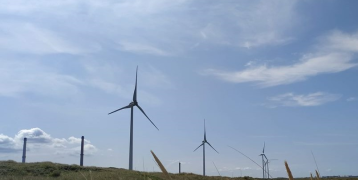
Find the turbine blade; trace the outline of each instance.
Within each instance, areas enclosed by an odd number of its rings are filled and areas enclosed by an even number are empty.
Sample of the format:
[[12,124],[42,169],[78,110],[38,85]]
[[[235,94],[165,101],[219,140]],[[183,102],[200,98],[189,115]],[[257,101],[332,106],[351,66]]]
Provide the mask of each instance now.
[[155,127],[159,132],[159,129],[157,127],[150,119],[146,114],[142,108],[137,104],[136,106],[137,106],[140,110],[148,119]]
[[311,153],[313,157],[316,167],[318,171],[318,173],[320,173],[319,170],[315,157],[312,150],[311,149]]
[[137,79],[138,65],[136,71],[136,76],[135,87],[133,97],[133,102],[136,102],[137,100]]
[[201,145],[196,148],[193,152],[194,152],[204,144],[203,142]]
[[206,132],[205,119],[204,120],[204,140],[206,143]]
[[262,167],[257,163],[253,160],[241,152],[234,148],[230,146],[227,146],[233,149],[243,155],[254,163],[262,169]]
[[263,153],[264,154],[265,147],[265,143],[264,141]]
[[219,175],[220,177],[221,175],[216,166],[214,162],[213,163]]
[[124,107],[121,108],[109,113],[108,115],[121,110],[124,109],[132,107],[131,103],[130,105],[128,105]]
[[209,142],[205,142],[212,148],[219,154],[219,153]]

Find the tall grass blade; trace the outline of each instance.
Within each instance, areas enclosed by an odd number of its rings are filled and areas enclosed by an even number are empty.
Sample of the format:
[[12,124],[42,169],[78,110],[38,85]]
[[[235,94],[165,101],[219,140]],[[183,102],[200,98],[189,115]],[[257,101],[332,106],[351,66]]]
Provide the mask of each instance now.
[[310,180],[313,180],[313,177],[311,172],[310,175]]
[[318,171],[317,170],[315,171],[316,173],[317,178],[316,176],[317,180],[320,180],[320,176]]
[[293,180],[293,177],[290,169],[286,160],[285,163],[286,170],[288,174],[289,180]]
[[166,178],[171,180],[171,178],[163,165],[151,149],[151,152],[155,160],[159,166],[161,170],[164,174],[165,175],[167,176],[168,177]]

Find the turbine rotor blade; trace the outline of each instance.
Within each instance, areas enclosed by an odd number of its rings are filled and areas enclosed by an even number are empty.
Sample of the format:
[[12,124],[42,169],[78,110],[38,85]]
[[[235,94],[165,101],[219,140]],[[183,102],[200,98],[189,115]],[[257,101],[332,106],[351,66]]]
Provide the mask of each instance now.
[[243,155],[254,163],[262,169],[262,167],[257,163],[249,157],[244,154],[236,149],[230,146],[227,146],[233,149]]
[[204,140],[206,143],[206,132],[205,119],[204,120]]
[[262,151],[264,155],[265,145],[265,141],[264,144],[263,151]]
[[220,177],[221,175],[216,166],[214,162],[213,163],[219,175]]
[[136,74],[136,79],[135,84],[135,88],[133,96],[133,102],[136,102],[137,100],[137,77],[138,67],[137,65]]
[[205,142],[212,148],[219,154],[219,153],[209,142]]
[[194,152],[204,144],[203,142],[201,145],[196,148],[193,152]]
[[268,160],[268,159],[264,153],[263,155],[266,159],[267,162]]
[[119,109],[116,110],[112,112],[108,113],[108,115],[121,110],[123,109],[130,108],[134,105],[129,104],[131,105],[128,105]]
[[146,114],[142,108],[137,104],[136,106],[137,106],[140,110],[148,119],[155,127],[159,132],[159,129],[157,127],[150,119]]

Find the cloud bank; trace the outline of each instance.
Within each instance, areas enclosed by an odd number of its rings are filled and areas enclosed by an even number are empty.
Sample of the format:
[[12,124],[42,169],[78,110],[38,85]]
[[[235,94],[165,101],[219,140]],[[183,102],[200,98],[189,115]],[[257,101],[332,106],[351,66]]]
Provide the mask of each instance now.
[[[58,155],[71,155],[69,156],[78,155],[80,152],[81,138],[72,137],[72,136],[66,139],[64,138],[54,138],[49,134],[39,128],[33,128],[29,129],[20,130],[13,138],[6,135],[0,134],[0,152],[5,153],[17,153],[22,151],[23,140],[26,136],[27,140],[27,149],[31,151],[51,152]],[[85,139],[85,143],[84,147],[85,155],[89,156],[97,152],[98,150],[90,141]]]

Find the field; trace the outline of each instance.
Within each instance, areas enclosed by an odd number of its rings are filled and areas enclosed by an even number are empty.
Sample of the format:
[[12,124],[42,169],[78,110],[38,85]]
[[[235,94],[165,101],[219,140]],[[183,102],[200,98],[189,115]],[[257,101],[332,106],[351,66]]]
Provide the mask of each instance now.
[[[27,163],[24,164],[13,161],[0,161],[0,180],[53,180],[51,179],[60,180],[109,180],[113,179],[118,180],[162,180],[167,179],[163,173],[159,172],[149,172],[129,171],[124,169],[114,168],[86,167],[82,167],[75,165],[60,164],[49,162]],[[226,180],[228,179],[233,180],[255,180],[255,178],[247,177],[238,178],[218,177],[203,177],[199,175],[188,173],[184,173],[182,174],[170,174],[170,178],[178,180]],[[334,180],[357,180],[358,178],[338,178]],[[310,178],[305,178],[308,180]]]

